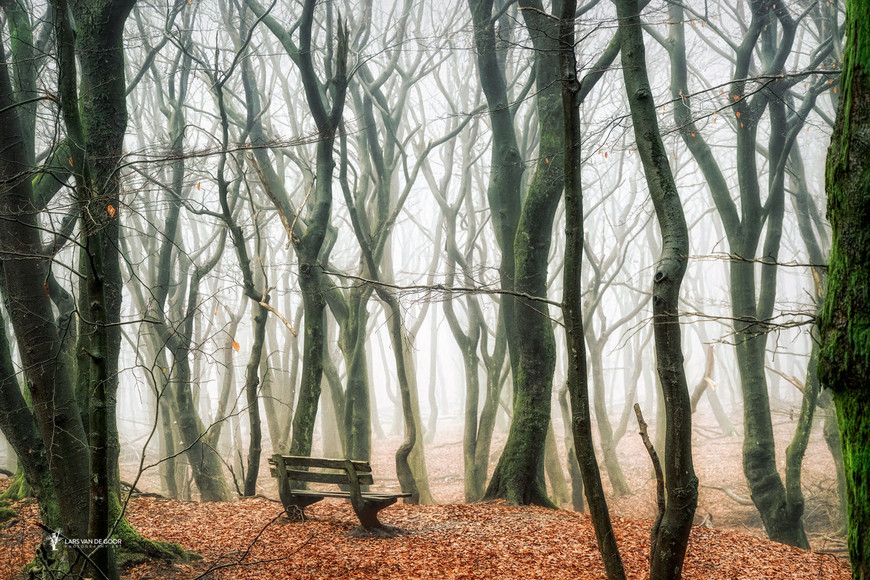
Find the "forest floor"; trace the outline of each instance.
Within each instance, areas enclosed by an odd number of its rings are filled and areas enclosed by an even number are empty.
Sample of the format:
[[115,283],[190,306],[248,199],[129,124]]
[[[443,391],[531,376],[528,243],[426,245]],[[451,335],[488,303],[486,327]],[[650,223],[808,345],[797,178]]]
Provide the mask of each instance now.
[[[510,578],[580,579],[605,577],[589,518],[581,513],[536,508],[517,508],[501,502],[437,505],[396,505],[382,511],[381,521],[405,530],[408,534],[388,539],[358,537],[352,532],[358,523],[349,505],[331,499],[307,508],[308,521],[300,523],[288,522],[279,503],[260,497],[235,502],[204,504],[144,497],[131,500],[128,519],[149,538],[175,542],[203,556],[202,560],[174,566],[144,564],[125,571],[125,576],[133,579],[260,578]],[[800,550],[760,539],[744,532],[694,527],[684,569],[685,579],[850,579],[848,564],[833,555]],[[19,512],[18,522],[0,534],[0,576],[13,578],[15,571],[32,558],[41,531],[33,524],[37,515],[34,504],[16,506]],[[615,518],[615,530],[629,578],[646,578],[650,521]]]
[[[571,511],[513,507],[499,501],[462,505],[461,431],[447,429],[426,449],[432,492],[441,505],[394,505],[381,512],[381,520],[408,533],[394,538],[367,538],[353,532],[358,523],[349,504],[329,499],[306,509],[307,522],[289,522],[276,498],[275,487],[264,466],[261,481],[263,495],[235,502],[205,504],[134,495],[128,507],[128,519],[148,538],[178,543],[203,558],[179,565],[144,564],[125,571],[125,577],[140,579],[261,578],[605,578],[588,515]],[[741,505],[723,491],[727,489],[736,497],[749,497],[740,467],[740,438],[710,435],[698,420],[695,441],[696,470],[701,481],[699,506],[682,577],[689,579],[772,579],[779,578],[850,579],[836,507],[836,481],[830,456],[817,429],[807,454],[803,477],[807,504],[805,521],[814,551],[805,551],[766,541],[754,506]],[[633,494],[610,500],[615,530],[629,578],[646,578],[648,573],[649,532],[654,514],[654,483],[640,438],[630,429],[617,450]],[[0,526],[0,579],[13,577],[33,557],[40,538],[36,505],[28,499],[13,506],[18,517]],[[376,482],[385,490],[396,490],[390,447],[393,437],[379,444],[372,460]],[[785,445],[791,428],[788,420],[777,426],[778,444]],[[501,439],[494,442],[493,460],[497,460]],[[12,481],[0,475],[0,491]],[[139,485],[148,491],[147,476]]]

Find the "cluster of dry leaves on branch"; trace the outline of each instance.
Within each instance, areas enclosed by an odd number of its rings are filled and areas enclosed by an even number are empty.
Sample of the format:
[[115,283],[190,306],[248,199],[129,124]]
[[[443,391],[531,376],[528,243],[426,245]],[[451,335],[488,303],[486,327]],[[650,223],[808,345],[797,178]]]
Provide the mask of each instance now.
[[[251,578],[439,578],[537,578],[558,579],[605,578],[589,518],[583,514],[532,507],[521,508],[498,502],[463,505],[395,505],[381,512],[381,521],[408,532],[395,538],[372,538],[353,533],[358,523],[350,506],[338,500],[327,500],[306,509],[308,521],[297,523],[288,521],[279,502],[260,497],[229,503],[194,503],[140,496],[132,500],[127,511],[130,522],[148,538],[180,543],[185,549],[201,554],[202,559],[173,567],[159,564],[143,564],[124,572],[126,577],[136,579]],[[805,551],[766,541],[743,532],[694,528],[685,566],[684,579],[754,579],[849,579],[848,564],[832,555]],[[16,523],[0,531],[0,578],[13,576],[33,555],[40,538],[35,504],[25,501],[13,507],[19,512]],[[646,578],[650,520],[615,519],[615,527],[629,578]],[[0,477],[0,489],[9,482]]]

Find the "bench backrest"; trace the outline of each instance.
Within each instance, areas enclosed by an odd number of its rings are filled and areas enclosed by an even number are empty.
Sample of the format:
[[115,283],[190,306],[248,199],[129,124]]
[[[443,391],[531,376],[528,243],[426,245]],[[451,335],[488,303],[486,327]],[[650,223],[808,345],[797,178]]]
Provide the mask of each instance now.
[[348,462],[353,468],[359,485],[373,485],[372,469],[368,462],[355,460],[349,461],[342,459],[331,459],[304,457],[300,456],[274,455],[268,460],[271,465],[270,471],[272,475],[280,478],[278,470],[278,462],[283,463],[286,478],[291,481],[332,484],[351,484],[352,480],[348,471]]

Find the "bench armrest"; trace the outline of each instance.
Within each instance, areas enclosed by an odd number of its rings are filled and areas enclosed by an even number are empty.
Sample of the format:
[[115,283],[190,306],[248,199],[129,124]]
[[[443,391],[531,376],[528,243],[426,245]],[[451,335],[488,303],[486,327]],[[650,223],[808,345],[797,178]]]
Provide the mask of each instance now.
[[355,509],[356,510],[362,509],[363,503],[362,494],[358,475],[352,461],[348,460],[345,460],[345,469],[347,473],[350,487],[350,496],[351,502]]

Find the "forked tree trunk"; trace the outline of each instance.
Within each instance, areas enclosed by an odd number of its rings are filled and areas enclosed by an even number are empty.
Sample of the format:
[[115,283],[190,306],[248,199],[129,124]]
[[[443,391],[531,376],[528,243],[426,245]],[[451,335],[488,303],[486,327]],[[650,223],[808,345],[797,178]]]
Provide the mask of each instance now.
[[[535,50],[536,100],[540,141],[536,170],[523,205],[514,243],[515,276],[514,289],[528,296],[545,298],[547,294],[547,270],[554,218],[563,187],[563,127],[564,119],[560,96],[557,28],[539,0],[521,0],[520,9]],[[503,498],[512,503],[524,505],[532,504],[552,506],[545,489],[543,462],[547,429],[550,421],[552,384],[555,367],[555,339],[546,303],[522,298],[516,301],[515,319],[517,328],[523,328],[523,339],[517,345],[513,418],[505,446],[486,492],[485,498]]]
[[[744,425],[743,467],[752,497],[771,540],[806,548],[808,544],[802,521],[803,498],[786,490],[794,484],[784,483],[778,472],[768,387],[764,367],[764,355],[767,343],[768,321],[772,317],[776,295],[777,262],[783,222],[785,165],[796,136],[820,91],[810,89],[791,117],[786,116],[785,103],[788,83],[773,84],[761,91],[748,93],[746,79],[755,64],[752,60],[761,53],[764,76],[775,77],[782,75],[786,58],[792,50],[797,22],[785,6],[774,3],[759,3],[752,13],[741,43],[735,46],[735,67],[728,97],[736,122],[736,163],[739,186],[738,205],[713,153],[694,121],[687,79],[688,73],[682,3],[671,3],[668,8],[671,27],[667,45],[671,60],[671,95],[674,100],[674,116],[683,139],[705,177],[728,239],[729,251],[738,258],[730,262],[730,288],[737,358],[742,390]],[[768,198],[762,203],[758,164],[758,129],[765,111],[770,111],[769,150]],[[762,253],[760,271],[755,259],[760,249]],[[786,471],[799,474],[798,463]],[[800,461],[800,454],[794,454],[791,461]]]

